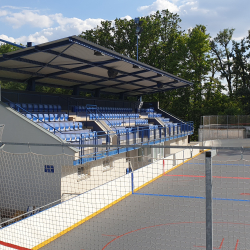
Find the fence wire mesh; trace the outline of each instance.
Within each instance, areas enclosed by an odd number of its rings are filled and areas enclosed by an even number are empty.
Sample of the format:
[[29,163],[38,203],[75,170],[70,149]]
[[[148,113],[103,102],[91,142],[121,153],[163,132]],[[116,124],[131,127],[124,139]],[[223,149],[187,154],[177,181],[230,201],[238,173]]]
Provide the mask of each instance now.
[[[0,164],[1,168],[0,183],[0,207],[1,211],[0,250],[18,247],[25,249],[128,249],[193,249],[206,248],[206,223],[205,154],[206,148],[201,149],[194,145],[188,148],[158,146],[142,146],[130,151],[78,165],[74,165],[75,157],[66,154],[52,155],[39,155],[31,152],[23,154],[16,154],[0,150]],[[250,216],[248,212],[250,208],[250,152],[239,147],[232,150],[213,147],[212,153],[213,249],[247,249],[250,244]]]
[[218,139],[238,139],[249,138],[250,136],[250,116],[248,115],[213,115],[211,116],[205,116],[201,117],[201,124],[199,130],[199,141],[213,140]]

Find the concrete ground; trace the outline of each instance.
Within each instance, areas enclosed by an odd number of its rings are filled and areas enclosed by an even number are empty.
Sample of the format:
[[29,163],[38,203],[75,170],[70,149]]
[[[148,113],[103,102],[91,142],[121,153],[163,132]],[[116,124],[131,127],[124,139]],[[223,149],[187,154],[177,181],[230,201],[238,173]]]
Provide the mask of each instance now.
[[[205,248],[206,231],[205,226],[205,169],[204,165],[205,155],[201,155],[165,175],[86,222],[42,248],[44,250],[62,249],[85,250],[147,250],[151,249],[161,250],[165,249],[174,250],[191,249],[196,250]],[[213,245],[214,249],[240,250],[249,249],[250,241],[250,153],[245,152],[242,156],[240,151],[224,151],[219,153],[213,159],[213,238]]]

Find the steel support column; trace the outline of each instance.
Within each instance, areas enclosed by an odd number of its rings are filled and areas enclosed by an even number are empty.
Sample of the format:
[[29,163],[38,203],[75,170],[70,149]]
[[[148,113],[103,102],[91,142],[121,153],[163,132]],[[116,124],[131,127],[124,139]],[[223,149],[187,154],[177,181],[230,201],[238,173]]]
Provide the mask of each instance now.
[[209,152],[206,152],[205,160],[205,164],[206,184],[206,228],[206,250],[213,250],[213,227],[212,208],[212,160],[211,151],[207,151]]
[[35,91],[35,84],[36,86],[35,80],[31,78],[31,80],[30,78],[27,82],[27,85],[26,90],[29,91]]

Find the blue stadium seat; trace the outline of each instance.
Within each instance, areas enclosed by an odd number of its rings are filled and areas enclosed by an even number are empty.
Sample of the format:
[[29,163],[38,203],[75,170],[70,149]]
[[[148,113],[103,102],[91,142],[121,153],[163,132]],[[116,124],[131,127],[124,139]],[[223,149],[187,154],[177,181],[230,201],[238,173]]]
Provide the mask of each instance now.
[[9,106],[14,109],[15,109],[15,104],[11,102],[10,101]]
[[65,127],[65,131],[69,131],[70,129],[69,123],[66,122],[64,123]]
[[58,112],[61,112],[62,108],[61,110],[61,105],[59,105],[57,106]]
[[80,130],[82,130],[83,129],[82,122],[78,122],[79,131]]
[[80,139],[81,135],[79,134],[75,134],[76,138],[76,141],[80,141]]
[[59,119],[60,121],[64,121],[64,114],[60,114],[59,117]]
[[[21,106],[23,109],[27,111],[27,104],[23,103],[22,102]],[[21,108],[21,113],[23,111]]]
[[73,106],[72,108],[72,112],[78,112],[78,106]]
[[82,140],[84,137],[85,140],[89,140],[89,134],[82,134]]
[[84,106],[80,106],[79,109],[80,112],[84,112],[85,111],[85,107]]
[[68,121],[68,117],[69,119],[68,114],[64,114],[64,120],[67,121]]
[[37,115],[34,115],[33,114],[32,119],[34,122],[38,122],[38,119]]
[[49,114],[49,121],[51,122],[55,121],[55,118],[53,114]]
[[49,126],[46,124],[42,123],[41,125],[44,129],[49,130]]
[[39,112],[44,112],[44,108],[43,104],[39,104],[38,107]]
[[71,122],[69,123],[70,129],[70,130],[74,130],[74,126],[75,127],[73,122]]
[[51,125],[47,127],[49,127],[49,130],[52,134],[54,131],[54,126],[53,128],[52,124],[48,124]]
[[38,118],[40,122],[44,121],[44,117],[43,114],[38,114]]
[[60,129],[60,131],[65,131],[65,124],[62,122],[59,123]]
[[53,106],[52,105],[48,105],[49,112],[53,112]]
[[33,112],[33,105],[32,104],[28,104],[27,108],[29,112]]
[[66,134],[66,141],[71,141],[71,135],[70,134]]
[[38,105],[36,104],[33,105],[33,110],[34,112],[38,112]]
[[53,112],[58,112],[58,106],[57,105],[53,105]]
[[49,108],[47,104],[45,104],[43,105],[44,109],[44,112],[48,112],[49,110]]
[[49,122],[49,115],[48,114],[44,114],[44,120],[45,122]]
[[78,122],[75,122],[74,125],[74,130],[79,130],[79,126]]
[[58,132],[60,127],[58,123],[54,123],[53,126],[55,129],[55,131],[56,129]]
[[70,133],[71,141],[76,141],[76,134],[72,133],[71,135]]
[[59,137],[60,138],[64,141],[66,141],[66,137],[65,134],[60,134],[58,135]]
[[26,114],[26,117],[31,120],[32,120],[32,118],[31,114]]
[[60,121],[59,116],[58,114],[54,114],[54,119],[56,122]]

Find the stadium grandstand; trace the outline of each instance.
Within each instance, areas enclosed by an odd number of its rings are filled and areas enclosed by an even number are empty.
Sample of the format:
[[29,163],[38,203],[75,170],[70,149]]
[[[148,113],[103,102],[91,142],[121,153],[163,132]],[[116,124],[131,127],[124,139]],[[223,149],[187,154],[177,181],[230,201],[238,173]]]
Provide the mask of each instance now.
[[[1,218],[0,241],[0,249],[41,249],[73,226],[129,193],[128,185],[113,184],[124,191],[110,190],[118,195],[103,202],[95,201],[95,209],[90,208],[90,202],[85,196],[85,201],[81,200],[89,209],[87,214],[82,211],[80,218],[70,215],[74,220],[58,228],[52,220],[58,218],[58,211],[54,210],[73,202],[91,191],[130,176],[133,171],[140,170],[168,157],[172,157],[172,168],[178,163],[174,155],[180,152],[175,148],[159,148],[153,146],[191,146],[189,138],[193,133],[193,122],[184,121],[166,111],[159,108],[159,103],[142,102],[142,96],[149,94],[191,86],[192,83],[163,71],[127,57],[76,36],[58,40],[34,46],[29,46],[16,51],[0,55],[0,80],[27,84],[26,91],[21,91],[2,89],[0,97],[0,164],[1,168],[0,183],[0,214]],[[72,91],[72,95],[40,93],[35,90],[37,85],[66,89]],[[47,218],[55,230],[40,226]],[[105,99],[101,96],[116,95],[118,99]],[[91,93],[91,97],[80,96],[82,91]],[[41,229],[34,230],[36,222]],[[142,145],[152,146],[143,150]],[[133,96],[136,101],[129,101]],[[42,218],[38,223],[38,215]],[[18,227],[20,230],[17,237]],[[100,249],[94,247],[89,249]]]

